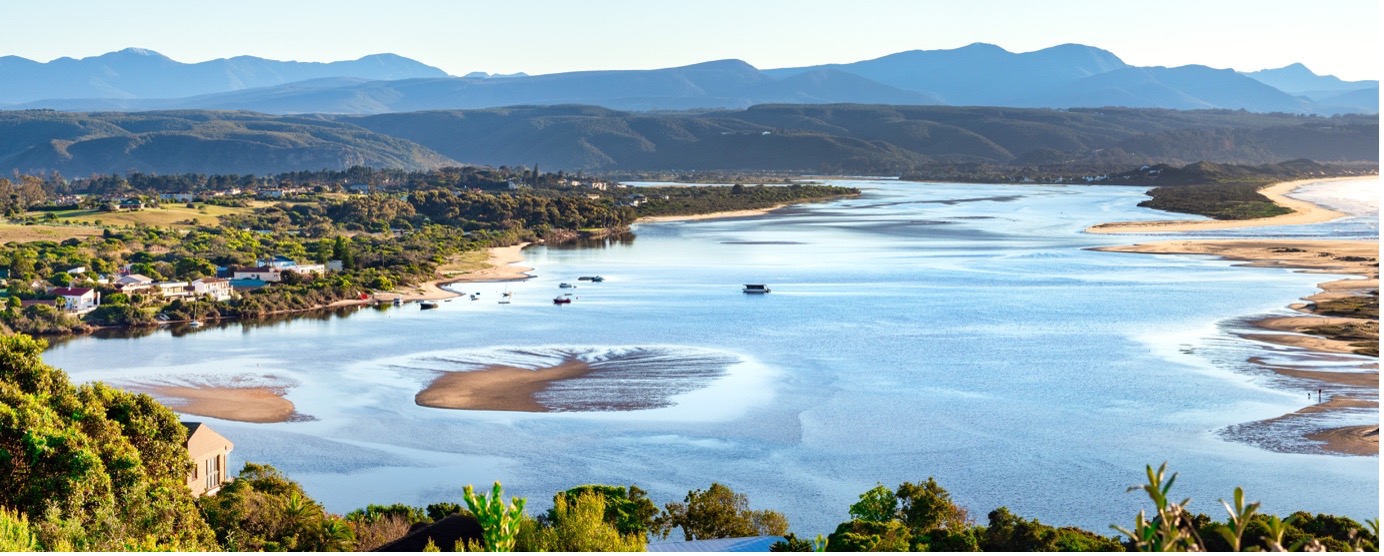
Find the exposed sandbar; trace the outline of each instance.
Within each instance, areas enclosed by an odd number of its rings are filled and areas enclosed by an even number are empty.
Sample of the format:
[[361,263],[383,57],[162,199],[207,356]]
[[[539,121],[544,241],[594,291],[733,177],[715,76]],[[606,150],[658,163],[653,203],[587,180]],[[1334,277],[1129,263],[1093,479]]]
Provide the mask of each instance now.
[[1177,220],[1104,223],[1089,227],[1085,231],[1089,233],[1111,234],[1122,233],[1151,233],[1197,231],[1252,227],[1297,225],[1330,221],[1345,215],[1309,202],[1288,197],[1288,193],[1304,185],[1338,181],[1361,180],[1360,176],[1337,178],[1323,178],[1283,182],[1263,188],[1259,192],[1276,204],[1292,210],[1291,213],[1264,218],[1237,220],[1217,220],[1195,221]]
[[138,385],[133,388],[148,393],[177,412],[235,421],[258,423],[272,423],[288,421],[295,415],[295,405],[285,398],[283,389],[270,387],[231,387],[204,385],[189,386],[153,384],[149,385]]
[[1323,449],[1332,452],[1352,455],[1369,456],[1379,456],[1379,425],[1363,425],[1328,429],[1307,435],[1308,439],[1323,442]]
[[342,305],[369,304],[376,300],[383,301],[391,301],[397,298],[407,301],[436,300],[452,298],[461,295],[440,286],[455,283],[512,281],[530,278],[529,272],[534,269],[518,265],[523,261],[522,249],[530,243],[522,243],[512,246],[491,248],[487,250],[487,258],[480,268],[450,272],[448,276],[425,282],[415,286],[405,287],[389,292],[377,293],[372,300],[349,300],[337,303]]
[[443,374],[415,396],[415,402],[421,406],[445,409],[535,412],[548,412],[552,410],[540,404],[534,397],[552,383],[563,380],[579,378],[591,372],[591,367],[586,363],[572,358],[554,366],[537,369],[527,369],[509,366],[495,365],[472,371],[448,372]]

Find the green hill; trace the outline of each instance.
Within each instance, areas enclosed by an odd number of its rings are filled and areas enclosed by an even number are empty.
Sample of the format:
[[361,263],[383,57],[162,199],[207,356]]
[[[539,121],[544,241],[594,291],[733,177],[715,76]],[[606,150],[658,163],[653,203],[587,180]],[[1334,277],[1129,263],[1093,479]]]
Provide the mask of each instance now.
[[67,175],[136,171],[161,174],[182,173],[261,174],[303,169],[344,168],[357,165],[411,169],[434,168],[456,162],[407,140],[382,135],[350,124],[315,116],[275,116],[245,112],[183,111],[134,113],[70,113],[41,110],[0,112],[0,170],[31,173],[57,171]]

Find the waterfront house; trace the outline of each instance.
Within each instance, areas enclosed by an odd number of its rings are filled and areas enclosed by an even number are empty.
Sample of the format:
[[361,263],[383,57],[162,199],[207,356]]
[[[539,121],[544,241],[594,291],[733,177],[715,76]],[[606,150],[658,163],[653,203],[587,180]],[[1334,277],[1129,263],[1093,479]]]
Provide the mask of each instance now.
[[190,286],[194,295],[209,297],[217,301],[224,301],[230,299],[233,292],[233,288],[229,280],[222,278],[200,278],[191,282]]
[[128,274],[117,279],[114,283],[116,289],[123,293],[127,293],[147,289],[152,287],[153,281],[151,278],[140,274]]
[[281,269],[270,266],[259,266],[257,267],[252,267],[236,269],[233,273],[232,278],[237,281],[246,280],[255,280],[265,282],[279,282],[281,279]]
[[63,300],[63,309],[70,313],[81,314],[92,311],[100,305],[100,293],[90,288],[58,287],[49,292]]
[[193,293],[188,282],[176,281],[166,281],[153,284],[164,298],[182,298],[191,296]]
[[193,470],[188,476],[187,485],[193,496],[214,495],[227,480],[227,456],[234,446],[232,442],[214,431],[207,425],[197,422],[181,422],[187,430],[185,446],[194,464]]

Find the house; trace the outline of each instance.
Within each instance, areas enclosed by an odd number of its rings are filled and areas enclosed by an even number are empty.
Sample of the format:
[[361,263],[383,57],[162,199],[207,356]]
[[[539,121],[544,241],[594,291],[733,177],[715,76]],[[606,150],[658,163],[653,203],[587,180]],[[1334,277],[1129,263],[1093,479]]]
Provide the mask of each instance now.
[[186,203],[194,201],[196,197],[193,193],[162,193],[160,196],[160,200],[165,201]]
[[93,310],[99,306],[100,300],[100,293],[90,288],[81,288],[62,287],[54,289],[50,292],[62,299],[64,310],[70,313],[82,314]]
[[146,276],[139,274],[129,274],[118,279],[114,282],[115,287],[120,291],[125,293],[147,289],[151,288],[153,283],[152,279]]
[[326,273],[327,266],[320,264],[300,264],[290,258],[282,256],[276,256],[271,259],[256,261],[257,267],[269,268],[274,270],[276,273],[290,270],[300,274],[306,274],[311,273],[322,275]]
[[83,274],[87,272],[87,268],[84,266],[76,266],[65,271],[70,275],[74,275]]
[[681,541],[649,543],[646,547],[646,552],[699,552],[703,553],[720,552],[770,552],[772,545],[786,539],[779,536],[758,536],[756,537],[743,537]]
[[270,266],[259,266],[257,267],[252,267],[236,269],[233,273],[232,278],[237,281],[248,280],[254,280],[266,282],[279,282],[281,279],[281,269]]
[[152,284],[152,286],[158,290],[163,297],[168,298],[180,298],[192,296],[193,293],[188,282],[167,281]]
[[123,200],[119,203],[118,208],[122,210],[138,211],[144,208],[143,202],[139,199],[132,198]]
[[233,288],[229,280],[222,278],[200,278],[191,282],[190,286],[194,295],[210,297],[217,301],[224,301],[230,299],[233,292]]
[[214,431],[207,425],[197,422],[181,422],[187,430],[185,446],[194,464],[193,471],[188,475],[187,484],[193,496],[214,495],[227,480],[227,456],[234,446],[232,442]]
[[358,183],[356,184],[350,184],[345,187],[346,191],[351,193],[362,194],[368,194],[370,190],[370,186],[367,184],[362,184]]

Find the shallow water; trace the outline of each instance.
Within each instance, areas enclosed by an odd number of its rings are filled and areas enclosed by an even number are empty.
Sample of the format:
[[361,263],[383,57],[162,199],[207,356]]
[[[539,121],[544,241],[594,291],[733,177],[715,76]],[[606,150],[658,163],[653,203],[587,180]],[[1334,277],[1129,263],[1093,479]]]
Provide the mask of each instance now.
[[[1167,217],[1134,205],[1143,198],[1139,188],[930,184],[860,180],[839,182],[866,190],[860,198],[783,209],[765,217],[639,225],[633,238],[580,248],[529,248],[524,254],[536,277],[520,283],[459,285],[481,300],[460,298],[425,313],[414,306],[274,324],[213,326],[177,336],[165,331],[135,339],[80,338],[55,346],[44,357],[80,380],[123,382],[192,377],[273,381],[293,385],[287,396],[313,421],[258,425],[203,419],[236,443],[232,468],[247,460],[279,466],[335,512],[371,503],[457,501],[461,486],[498,480],[541,512],[554,492],[582,483],[638,484],[661,504],[718,481],[748,495],[753,507],[782,510],[800,535],[830,532],[865,489],[934,477],[979,519],[1001,504],[1024,516],[1106,532],[1110,523],[1128,524],[1147,500],[1124,489],[1141,480],[1144,465],[1167,461],[1180,475],[1173,495],[1193,498],[1193,510],[1215,515],[1237,485],[1273,514],[1304,510],[1375,519],[1378,503],[1378,459],[1281,452],[1260,439],[1235,437],[1226,427],[1288,413],[1304,406],[1303,389],[1244,363],[1251,356],[1300,359],[1301,352],[1239,339],[1247,315],[1277,314],[1332,276],[1240,266],[1206,257],[1100,253],[1084,249],[1151,238],[1083,234],[1084,227],[1101,222]],[[608,362],[607,384],[637,384],[617,395],[605,388],[562,388],[543,394],[569,410],[544,414],[442,410],[415,406],[413,396],[440,370],[463,370],[491,363],[543,366],[572,356]],[[1293,228],[1290,234],[1377,237],[1377,201],[1339,201],[1376,217]],[[623,395],[665,400],[631,411],[582,411],[612,406]],[[1337,370],[1374,362],[1375,358],[1343,357],[1316,363]],[[743,283],[768,283],[774,293],[757,297],[740,293]],[[579,298],[567,307],[550,303],[562,291]],[[1339,418],[1378,421],[1377,409]],[[576,276],[603,274],[605,283],[576,282]],[[496,304],[504,290],[515,292],[513,305]]]

